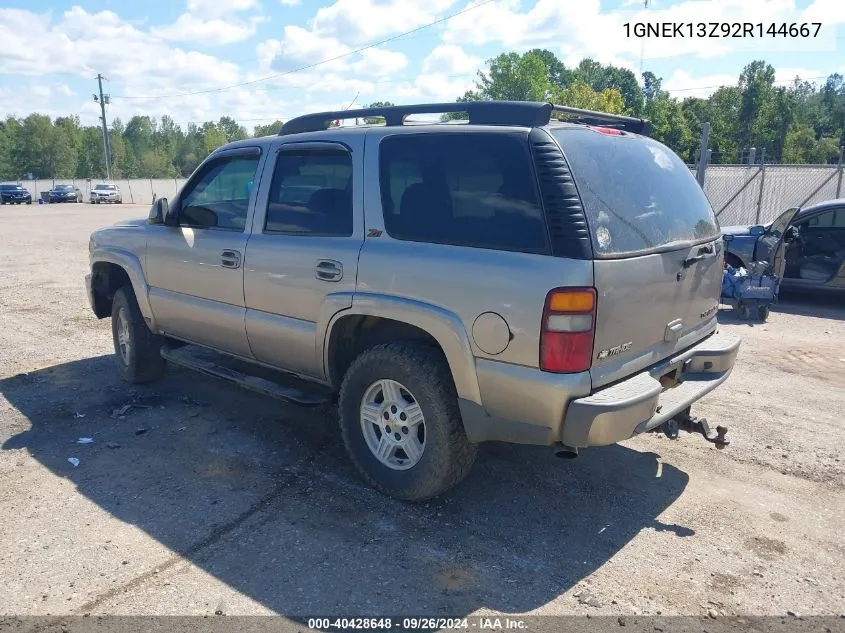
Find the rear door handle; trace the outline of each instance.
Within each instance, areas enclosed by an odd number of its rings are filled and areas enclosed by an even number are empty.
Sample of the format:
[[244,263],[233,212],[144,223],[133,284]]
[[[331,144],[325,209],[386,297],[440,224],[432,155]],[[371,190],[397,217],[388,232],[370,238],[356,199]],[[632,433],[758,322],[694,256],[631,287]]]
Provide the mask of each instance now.
[[221,265],[226,268],[237,269],[241,266],[242,257],[239,251],[231,249],[222,250],[221,257]]
[[341,280],[343,275],[343,268],[340,262],[333,260],[319,260],[315,269],[315,275],[317,279],[325,281],[336,282]]

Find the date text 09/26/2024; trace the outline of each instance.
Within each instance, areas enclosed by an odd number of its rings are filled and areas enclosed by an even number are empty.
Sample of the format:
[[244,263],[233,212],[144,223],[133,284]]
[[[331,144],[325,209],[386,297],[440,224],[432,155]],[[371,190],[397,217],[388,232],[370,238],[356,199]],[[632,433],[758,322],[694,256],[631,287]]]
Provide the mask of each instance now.
[[741,22],[627,22],[623,24],[626,37],[647,38],[808,38],[817,38],[822,27],[821,22],[801,23],[763,23]]
[[505,617],[472,617],[452,618],[422,617],[386,618],[308,618],[308,629],[323,631],[362,630],[389,630],[394,629],[404,631],[417,630],[421,631],[446,630],[454,629],[459,630],[521,630],[526,628],[526,622],[520,619]]

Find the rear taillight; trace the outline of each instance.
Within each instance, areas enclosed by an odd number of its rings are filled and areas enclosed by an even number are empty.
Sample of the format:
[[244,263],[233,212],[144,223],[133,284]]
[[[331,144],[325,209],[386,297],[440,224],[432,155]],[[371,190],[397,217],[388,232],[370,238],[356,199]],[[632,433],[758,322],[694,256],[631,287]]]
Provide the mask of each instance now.
[[596,291],[592,288],[563,288],[550,291],[547,295],[541,325],[540,350],[540,367],[543,371],[559,373],[574,373],[588,370],[591,365],[595,326],[596,300]]

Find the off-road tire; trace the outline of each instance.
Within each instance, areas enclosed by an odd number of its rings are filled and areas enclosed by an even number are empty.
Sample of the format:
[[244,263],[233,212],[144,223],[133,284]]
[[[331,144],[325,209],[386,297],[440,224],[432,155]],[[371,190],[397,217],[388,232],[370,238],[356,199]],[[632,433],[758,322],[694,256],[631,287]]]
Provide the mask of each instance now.
[[[160,378],[164,374],[166,363],[159,353],[164,339],[151,331],[144,320],[131,287],[125,285],[115,293],[112,306],[112,328],[116,359],[123,378],[134,385],[152,382]],[[118,322],[121,309],[129,323],[130,350],[128,354],[128,362],[124,361],[119,345],[118,334]]]
[[[365,480],[376,489],[394,498],[409,501],[422,501],[439,495],[457,484],[465,478],[474,462],[477,446],[469,441],[464,430],[458,405],[457,395],[448,366],[439,351],[423,344],[411,342],[393,342],[372,347],[358,356],[345,374],[339,394],[339,414],[342,437],[348,453]],[[393,470],[379,462],[367,446],[362,430],[360,416],[361,401],[368,387],[380,379],[392,379],[402,384],[413,394],[421,408],[425,419],[426,445],[420,461],[408,470]]]

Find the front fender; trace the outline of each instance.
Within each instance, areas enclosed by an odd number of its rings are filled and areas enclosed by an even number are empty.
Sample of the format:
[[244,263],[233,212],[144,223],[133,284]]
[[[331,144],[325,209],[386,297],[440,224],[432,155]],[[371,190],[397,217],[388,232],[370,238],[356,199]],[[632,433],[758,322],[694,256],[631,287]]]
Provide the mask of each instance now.
[[[373,293],[356,292],[350,307],[334,314],[328,322],[323,341],[329,342],[332,328],[340,318],[353,315],[380,317],[402,322],[416,327],[428,333],[438,342],[446,357],[459,398],[471,401],[480,405],[481,400],[473,353],[465,327],[459,317],[453,313],[437,306],[411,299]],[[329,367],[328,345],[323,344],[323,367]]]
[[92,269],[97,262],[105,262],[119,266],[126,272],[132,286],[140,310],[149,327],[155,332],[156,331],[153,313],[149,302],[148,293],[149,287],[146,281],[142,264],[139,257],[131,251],[113,246],[96,247],[91,253],[90,260]]

